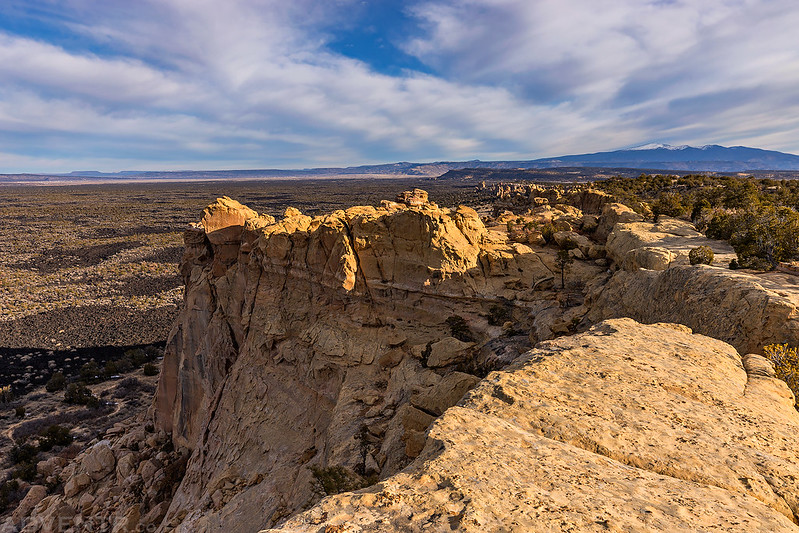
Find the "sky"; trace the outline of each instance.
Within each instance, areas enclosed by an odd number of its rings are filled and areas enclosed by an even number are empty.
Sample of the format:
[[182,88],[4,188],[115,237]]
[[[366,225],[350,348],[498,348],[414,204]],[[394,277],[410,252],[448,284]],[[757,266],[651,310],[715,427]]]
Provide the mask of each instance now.
[[650,143],[743,145],[799,153],[799,7],[794,0],[158,0],[1,0],[0,5],[0,173],[204,169],[301,168],[410,161],[519,160],[617,149]]

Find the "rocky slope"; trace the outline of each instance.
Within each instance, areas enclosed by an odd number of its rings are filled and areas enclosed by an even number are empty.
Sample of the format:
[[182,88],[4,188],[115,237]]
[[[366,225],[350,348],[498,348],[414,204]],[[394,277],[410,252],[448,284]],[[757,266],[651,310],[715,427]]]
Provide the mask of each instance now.
[[[289,207],[278,221],[224,197],[207,208],[200,223],[187,230],[181,271],[186,285],[184,306],[170,336],[150,419],[119,426],[106,442],[99,441],[61,474],[64,490],[29,503],[25,513],[41,525],[64,514],[82,531],[89,517],[100,517],[117,529],[158,527],[160,531],[253,531],[274,526],[303,531],[506,529],[542,530],[791,530],[797,515],[797,416],[789,390],[769,375],[770,365],[757,355],[739,356],[733,347],[674,325],[643,326],[626,319],[604,322],[585,333],[530,347],[537,342],[582,331],[608,317],[630,316],[644,322],[674,321],[727,341],[745,353],[793,336],[797,310],[789,290],[781,295],[755,276],[713,267],[683,265],[682,253],[702,236],[676,220],[653,225],[601,194],[524,191],[530,206],[521,213],[501,213],[488,228],[470,208],[439,208],[417,189],[376,207],[356,207],[313,218]],[[551,242],[570,250],[571,264],[561,290],[556,246],[545,244],[541,227],[552,224]],[[326,490],[369,486],[363,491],[320,499]]]
[[754,354],[742,358],[728,344],[692,333],[686,327],[664,324],[644,326],[627,319],[605,321],[584,334],[545,342],[502,371],[492,373],[433,424],[421,455],[405,471],[361,492],[330,497],[273,531],[573,531],[795,531],[799,507],[799,463],[796,450],[799,418],[786,385],[770,376],[766,360]]

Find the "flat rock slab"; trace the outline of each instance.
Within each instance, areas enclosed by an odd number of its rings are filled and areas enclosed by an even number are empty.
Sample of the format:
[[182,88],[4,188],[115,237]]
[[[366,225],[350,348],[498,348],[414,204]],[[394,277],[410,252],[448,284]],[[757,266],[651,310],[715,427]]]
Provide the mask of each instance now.
[[787,386],[752,365],[748,375],[736,350],[723,342],[692,333],[686,327],[667,324],[641,325],[629,319],[607,320],[583,334],[542,343],[506,370],[489,374],[458,407],[449,408],[433,425],[421,455],[404,471],[364,491],[330,497],[284,524],[284,531],[444,531],[799,531],[794,522],[799,512],[799,417]]

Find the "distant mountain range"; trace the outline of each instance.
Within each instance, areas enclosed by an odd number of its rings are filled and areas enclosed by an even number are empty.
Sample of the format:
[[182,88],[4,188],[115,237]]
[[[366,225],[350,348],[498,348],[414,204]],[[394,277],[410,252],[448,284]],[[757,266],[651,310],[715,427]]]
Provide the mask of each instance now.
[[565,166],[574,167],[578,166],[595,167],[618,167],[696,171],[739,172],[754,170],[799,170],[799,156],[781,152],[740,146],[728,147],[709,145],[698,147],[684,146],[673,146],[665,144],[651,144],[631,149],[539,159],[529,162],[537,166],[525,168],[549,168]]
[[649,144],[622,150],[546,158],[524,161],[483,161],[477,160],[454,162],[415,163],[405,162],[337,168],[317,168],[294,170],[279,169],[199,171],[128,171],[113,173],[90,171],[77,171],[66,174],[0,174],[0,183],[45,182],[167,180],[213,180],[287,178],[404,177],[438,177],[450,171],[475,168],[492,169],[555,169],[569,167],[618,168],[689,172],[696,171],[727,172],[772,171],[799,171],[799,156],[781,152],[740,146],[728,147],[709,145],[699,147]]

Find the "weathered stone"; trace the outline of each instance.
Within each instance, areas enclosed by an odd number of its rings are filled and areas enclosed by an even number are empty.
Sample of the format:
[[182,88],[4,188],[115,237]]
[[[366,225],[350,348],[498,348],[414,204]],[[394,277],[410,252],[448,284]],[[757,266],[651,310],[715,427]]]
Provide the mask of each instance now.
[[461,341],[452,337],[446,337],[432,344],[430,354],[427,360],[427,366],[434,368],[443,367],[463,361],[469,355],[469,349],[473,347],[475,343]]
[[445,377],[437,384],[420,393],[416,394],[411,397],[411,404],[416,407],[433,414],[437,416],[442,414],[445,410],[459,401],[467,391],[474,387],[479,381],[478,377],[460,372],[453,372]]
[[80,472],[70,478],[64,486],[64,494],[68,499],[76,495],[91,484],[92,479],[86,472]]
[[140,520],[140,505],[133,505],[120,517],[115,520],[112,533],[124,533],[137,531]]
[[608,237],[617,223],[622,223],[639,222],[643,220],[642,216],[636,213],[625,205],[617,203],[607,203],[603,206],[601,215],[599,218],[597,227],[594,233],[594,237],[602,243],[609,238]]
[[687,328],[665,324],[643,326],[626,319],[602,323],[586,334],[549,341],[503,372],[492,373],[474,389],[462,407],[452,407],[434,423],[422,453],[408,468],[368,490],[329,497],[310,510],[288,520],[279,531],[315,532],[355,523],[360,531],[405,530],[450,530],[454,523],[459,531],[513,530],[528,531],[622,531],[796,531],[793,519],[799,508],[799,462],[793,445],[799,428],[799,418],[783,383],[767,376],[746,374],[736,351],[722,342],[690,333]]
[[428,192],[418,188],[411,191],[405,191],[397,195],[396,201],[411,207],[420,207],[428,203]]
[[113,452],[110,447],[110,441],[104,440],[97,443],[84,454],[81,461],[80,469],[95,481],[101,479],[113,471],[116,464],[116,460]]
[[29,515],[34,508],[47,494],[47,488],[41,485],[33,485],[19,504],[12,514],[13,521],[17,523],[21,522],[23,518]]

